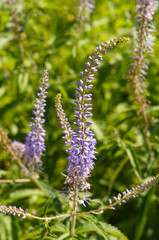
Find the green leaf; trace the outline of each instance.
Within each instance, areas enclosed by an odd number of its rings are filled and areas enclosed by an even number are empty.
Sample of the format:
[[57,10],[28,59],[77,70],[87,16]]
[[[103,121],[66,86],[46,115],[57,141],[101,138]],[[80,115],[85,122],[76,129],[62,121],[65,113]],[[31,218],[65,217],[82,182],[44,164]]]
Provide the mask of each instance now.
[[91,215],[87,216],[79,216],[85,219],[91,223],[93,223],[91,224],[95,227],[98,232],[100,232],[100,233],[104,238],[105,240],[109,240],[110,239],[108,235],[100,222],[97,218]]
[[113,175],[111,179],[110,180],[109,187],[108,196],[110,194],[114,183],[118,176],[121,171],[127,162],[129,160],[127,158],[123,158],[125,159],[121,160],[119,165],[116,170],[115,170]]
[[8,171],[2,170],[0,170],[0,176],[6,176],[7,172]]
[[0,50],[2,50],[8,43],[10,41],[13,39],[13,35],[12,34],[8,34],[8,36],[5,34],[1,34],[0,37]]
[[140,169],[138,165],[138,162],[134,153],[132,149],[125,147],[125,150],[132,166],[135,173],[137,177],[141,182],[142,180],[142,178],[140,174]]
[[58,194],[55,193],[57,192],[53,192],[52,194],[47,201],[44,208],[44,214],[46,218],[47,216],[47,212],[50,204],[51,206],[52,204],[52,208],[53,206],[57,214],[60,212],[61,212],[61,205],[60,200]]
[[10,195],[10,199],[14,200],[28,197],[36,195],[44,196],[43,192],[41,190],[35,189],[20,189],[22,190],[17,190],[11,193]]
[[11,216],[7,216],[2,214],[0,214],[0,239],[4,239],[4,240],[6,239],[13,240],[12,231],[11,220]]
[[109,224],[105,223],[101,223],[101,224],[105,230],[105,231],[111,235],[115,236],[122,240],[128,240],[128,238],[117,228]]
[[27,72],[25,73],[20,73],[18,77],[18,81],[19,91],[21,93],[23,93],[26,88],[27,87],[29,78],[29,74]]
[[39,224],[39,225],[35,227],[28,231],[30,232],[26,233],[25,234],[22,238],[19,239],[24,240],[28,240],[32,239],[36,240],[41,239],[41,236],[42,232],[46,232],[45,227],[45,225],[43,224]]
[[70,236],[70,233],[66,233],[62,235],[58,238],[58,240],[62,240],[65,239],[67,239],[65,238]]
[[[100,121],[97,121],[93,120],[93,126],[92,124],[91,128],[95,134],[97,139],[100,141],[103,140],[104,136],[104,134],[103,129],[104,129]],[[92,121],[91,118],[90,121]]]
[[[120,240],[118,239],[123,240],[128,240],[128,238],[117,228],[111,225],[100,221],[97,223],[98,220],[97,219],[93,220],[91,215],[91,219],[89,215],[89,220],[86,216],[85,219],[86,219],[90,222],[85,224],[84,224],[78,228],[79,229],[75,232],[79,233],[96,232],[99,225],[102,229],[103,232],[103,229],[105,233],[107,238],[104,239],[109,239],[111,240],[113,236],[114,237],[116,237],[112,239]],[[94,224],[95,228],[93,226]]]
[[159,106],[155,105],[157,106],[149,106],[148,110],[147,108],[146,111],[147,114],[152,112],[155,111],[159,111]]
[[151,210],[152,203],[153,199],[153,197],[155,190],[156,186],[153,187],[149,190],[145,200],[144,200],[142,205],[141,208],[141,212],[139,212],[138,217],[139,221],[138,222],[138,227],[137,227],[134,239],[136,240],[140,240],[141,239],[144,232],[145,227],[148,220],[149,214],[149,213]]
[[56,232],[69,233],[69,229],[67,228],[68,227],[63,224],[64,223],[59,222],[63,220],[58,220],[60,221],[57,221],[54,225],[50,227],[50,231],[51,233]]
[[13,216],[11,216],[12,224],[12,229],[13,239],[15,240],[19,240],[19,234],[18,236],[19,229],[20,227],[18,222],[18,218],[16,218]]

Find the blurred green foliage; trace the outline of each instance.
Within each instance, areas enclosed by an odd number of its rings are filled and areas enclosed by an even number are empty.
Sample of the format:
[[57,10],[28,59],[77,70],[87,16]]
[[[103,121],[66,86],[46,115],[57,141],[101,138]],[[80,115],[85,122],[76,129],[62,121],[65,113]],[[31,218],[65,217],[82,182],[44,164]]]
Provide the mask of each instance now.
[[[64,177],[61,173],[66,169],[67,164],[64,144],[60,127],[57,121],[54,105],[54,100],[57,93],[62,92],[62,103],[70,122],[73,123],[73,104],[76,82],[80,77],[80,71],[84,69],[84,63],[91,52],[102,42],[116,37],[127,36],[131,38],[131,43],[112,50],[104,59],[100,66],[94,82],[93,95],[93,124],[92,128],[98,141],[97,148],[98,153],[95,168],[90,179],[92,186],[90,197],[102,199],[105,203],[109,197],[125,190],[158,173],[159,167],[159,83],[159,70],[158,66],[159,60],[159,10],[157,9],[154,19],[154,24],[158,30],[154,33],[156,37],[154,48],[154,57],[150,57],[150,65],[144,85],[149,94],[148,98],[151,102],[150,113],[153,118],[149,128],[149,136],[153,151],[153,157],[151,157],[146,147],[140,121],[137,116],[127,76],[130,68],[131,59],[130,46],[133,42],[135,11],[135,0],[126,1],[112,0],[97,0],[93,11],[83,23],[78,20],[78,9],[79,1],[65,0],[17,0],[12,7],[4,0],[0,0],[0,7],[0,123],[7,132],[10,138],[21,142],[25,141],[26,134],[30,129],[29,124],[36,92],[43,69],[48,68],[50,79],[47,101],[45,129],[46,129],[46,152],[43,158],[44,172],[40,177],[44,188],[51,187],[58,190],[63,190]],[[131,240],[158,240],[159,232],[158,226],[159,222],[158,214],[159,208],[159,186],[157,185],[137,199],[131,201],[125,205],[118,207],[116,211],[105,211],[98,219],[116,226]],[[43,215],[43,207],[48,198],[31,183],[18,183],[10,184],[6,183],[1,185],[0,193],[3,204],[21,206],[25,209],[37,211],[37,215]],[[16,217],[4,216],[0,214],[0,232],[2,240],[29,239],[55,239],[45,237],[46,225],[30,219],[22,220]],[[16,163],[12,163],[7,154],[2,152],[0,156],[0,175],[5,179],[15,179],[24,176]],[[52,206],[51,214],[61,213],[64,207],[60,205],[57,195],[51,202]],[[42,228],[43,238],[37,236]],[[103,239],[97,236],[88,239]],[[32,229],[30,237],[26,234]],[[14,10],[14,19],[10,14]],[[66,211],[68,207],[64,206]]]

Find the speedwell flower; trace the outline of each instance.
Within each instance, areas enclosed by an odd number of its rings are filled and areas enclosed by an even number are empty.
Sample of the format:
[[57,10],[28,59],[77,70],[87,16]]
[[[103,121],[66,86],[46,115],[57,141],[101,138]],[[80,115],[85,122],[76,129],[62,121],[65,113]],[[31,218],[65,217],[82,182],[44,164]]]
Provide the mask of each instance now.
[[42,165],[42,163],[40,159],[42,155],[45,150],[45,143],[44,141],[45,131],[42,126],[45,121],[44,116],[45,109],[44,109],[46,105],[46,97],[48,85],[48,74],[47,70],[44,70],[44,73],[41,80],[41,85],[39,88],[39,92],[37,93],[37,97],[35,102],[34,105],[34,109],[33,113],[34,117],[30,118],[32,119],[32,124],[31,122],[30,126],[33,130],[27,133],[25,144],[24,159],[24,163],[28,168],[30,172],[31,176],[36,170],[40,172]]
[[85,70],[81,74],[81,79],[77,82],[78,86],[76,89],[77,92],[75,96],[77,101],[75,101],[76,107],[74,108],[75,112],[74,118],[77,120],[73,123],[76,127],[72,135],[71,145],[68,151],[69,152],[68,161],[69,161],[67,171],[67,176],[65,182],[69,187],[69,191],[86,191],[90,188],[90,184],[86,181],[90,176],[90,172],[93,170],[96,151],[95,150],[96,140],[90,128],[92,122],[88,120],[92,115],[91,111],[92,109],[92,105],[90,102],[92,99],[92,95],[89,91],[93,88],[92,82],[94,78],[94,75],[97,70],[97,66],[99,65],[99,61],[103,60],[102,58],[102,54],[106,54],[115,46],[121,43],[128,41],[128,38],[121,38],[119,39],[115,39],[108,42],[103,43],[98,47],[94,50],[96,51],[92,53],[92,56],[89,56],[88,60],[85,64]]

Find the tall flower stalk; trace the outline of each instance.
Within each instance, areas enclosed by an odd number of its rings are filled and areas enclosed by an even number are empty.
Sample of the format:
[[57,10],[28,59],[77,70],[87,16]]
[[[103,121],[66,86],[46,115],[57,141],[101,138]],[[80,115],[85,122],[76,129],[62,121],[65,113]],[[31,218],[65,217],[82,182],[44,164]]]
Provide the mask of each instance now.
[[24,163],[30,171],[30,175],[33,175],[35,171],[41,171],[42,163],[40,158],[45,150],[45,143],[44,141],[45,131],[43,128],[43,123],[45,122],[44,115],[46,103],[46,97],[48,85],[48,74],[47,70],[44,70],[44,75],[43,73],[41,81],[41,85],[39,88],[39,92],[37,93],[37,97],[35,102],[34,105],[34,109],[33,113],[34,117],[30,118],[32,119],[32,123],[30,125],[32,131],[28,132],[25,143],[24,157],[23,159]]
[[107,54],[112,48],[121,43],[128,41],[128,38],[118,38],[120,39],[115,39],[108,42],[103,43],[98,47],[94,50],[96,51],[91,54],[93,55],[88,57],[88,62],[85,63],[85,70],[81,74],[81,79],[77,82],[78,86],[76,89],[77,92],[75,96],[77,101],[75,101],[76,107],[74,108],[75,112],[74,116],[76,120],[74,123],[75,127],[72,137],[71,146],[68,151],[69,153],[68,159],[69,163],[68,162],[67,176],[65,182],[69,187],[70,191],[75,190],[82,191],[86,191],[90,189],[90,184],[86,181],[90,177],[90,173],[94,167],[94,161],[96,152],[95,150],[96,140],[94,137],[94,135],[90,129],[92,122],[88,120],[92,115],[91,111],[92,109],[92,105],[90,102],[92,99],[92,95],[89,91],[93,88],[92,82],[94,79],[94,75],[97,70],[97,66],[99,65],[99,61],[103,60],[102,54]]
[[147,139],[147,131],[150,120],[150,115],[149,117],[146,113],[146,109],[149,107],[149,103],[146,98],[145,93],[143,86],[143,81],[145,78],[146,72],[148,68],[149,60],[147,59],[147,55],[152,55],[153,51],[153,41],[154,37],[150,34],[154,30],[154,26],[152,24],[154,13],[156,6],[156,2],[152,0],[138,0],[136,6],[136,17],[137,31],[137,35],[134,47],[134,53],[132,66],[129,77],[130,82],[134,97],[135,102],[140,119],[144,121],[143,128],[145,134]]
[[[83,201],[80,197],[80,192],[88,191],[91,187],[87,180],[90,176],[91,171],[94,169],[94,163],[96,151],[96,140],[90,128],[92,122],[88,120],[92,115],[91,111],[92,109],[92,105],[90,102],[92,99],[92,95],[89,91],[93,88],[92,82],[94,79],[94,75],[97,70],[97,66],[99,65],[99,61],[103,60],[102,54],[107,54],[112,48],[121,43],[123,43],[129,40],[128,38],[120,38],[116,39],[103,43],[98,47],[96,47],[95,52],[93,52],[91,56],[88,57],[88,62],[85,63],[85,70],[81,72],[81,79],[77,82],[78,86],[76,89],[77,92],[75,96],[76,98],[75,105],[77,106],[74,108],[75,112],[74,118],[77,120],[74,123],[75,127],[74,131],[71,131],[72,136],[68,152],[69,153],[68,160],[67,175],[65,183],[69,190],[70,198],[73,202],[73,212],[71,232],[72,236],[74,235],[74,232],[76,220],[76,211],[78,203],[83,203]],[[63,128],[65,129],[64,134],[66,139],[66,143],[68,143],[68,136],[70,131],[66,130],[70,128],[64,113],[62,107],[59,102],[58,97],[56,97],[56,105],[57,115]]]

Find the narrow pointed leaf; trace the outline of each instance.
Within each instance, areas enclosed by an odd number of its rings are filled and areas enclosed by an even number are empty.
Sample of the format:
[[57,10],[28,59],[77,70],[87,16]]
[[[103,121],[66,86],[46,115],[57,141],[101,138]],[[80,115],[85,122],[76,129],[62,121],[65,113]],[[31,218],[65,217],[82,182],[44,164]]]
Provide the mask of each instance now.
[[104,238],[106,240],[110,240],[109,236],[105,231],[105,230],[100,222],[97,218],[91,215],[92,216],[80,216],[85,219],[91,223],[92,223],[92,224],[96,229]]

